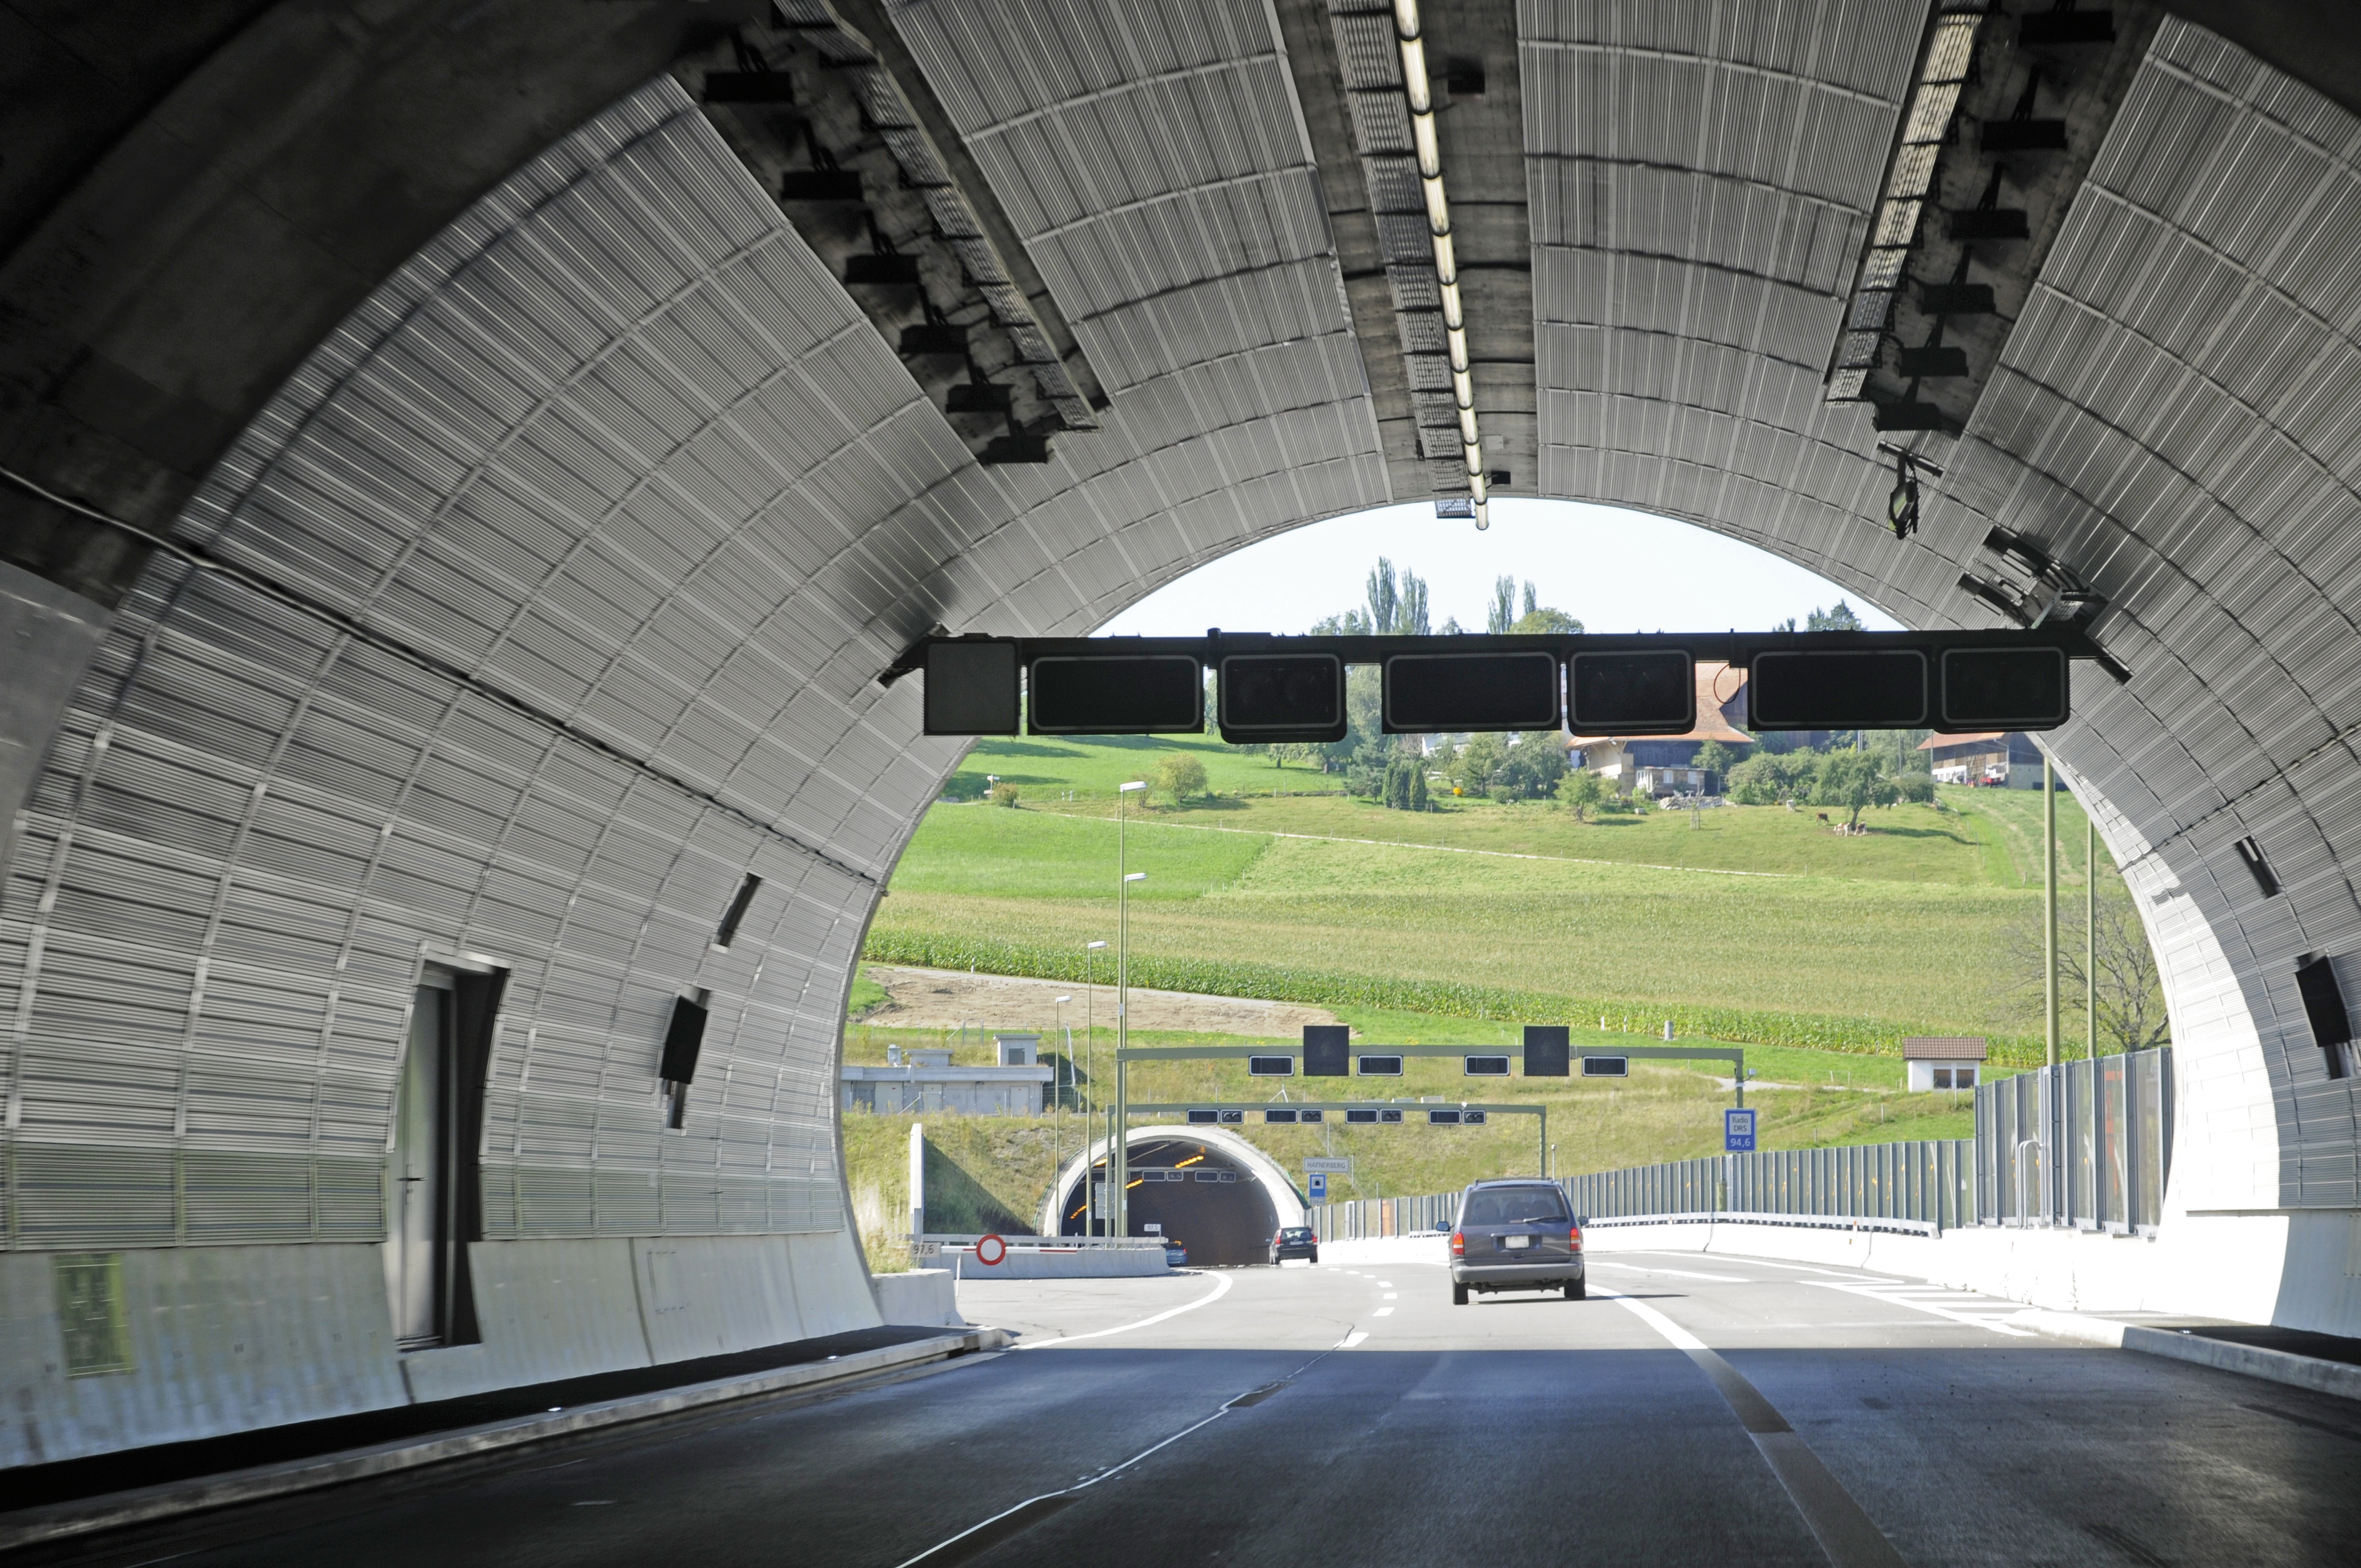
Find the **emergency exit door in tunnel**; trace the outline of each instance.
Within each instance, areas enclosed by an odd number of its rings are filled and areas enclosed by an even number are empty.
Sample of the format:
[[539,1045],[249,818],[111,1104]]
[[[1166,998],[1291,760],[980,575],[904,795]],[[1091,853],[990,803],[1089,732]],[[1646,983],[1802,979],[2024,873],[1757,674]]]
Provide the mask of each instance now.
[[[1268,1261],[1268,1244],[1279,1223],[1273,1205],[1256,1175],[1220,1152],[1183,1137],[1166,1141],[1135,1142],[1130,1151],[1129,1229],[1133,1234],[1148,1234],[1151,1224],[1185,1245],[1191,1265],[1236,1266]],[[1062,1234],[1085,1234],[1087,1184],[1077,1180],[1060,1203]]]

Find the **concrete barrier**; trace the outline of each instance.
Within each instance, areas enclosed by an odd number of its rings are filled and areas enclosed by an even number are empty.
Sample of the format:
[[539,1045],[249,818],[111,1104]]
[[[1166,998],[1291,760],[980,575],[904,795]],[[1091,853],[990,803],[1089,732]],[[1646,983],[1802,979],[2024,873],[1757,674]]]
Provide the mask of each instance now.
[[937,1267],[873,1276],[877,1303],[883,1321],[889,1325],[966,1327],[956,1303],[953,1274],[950,1269]]

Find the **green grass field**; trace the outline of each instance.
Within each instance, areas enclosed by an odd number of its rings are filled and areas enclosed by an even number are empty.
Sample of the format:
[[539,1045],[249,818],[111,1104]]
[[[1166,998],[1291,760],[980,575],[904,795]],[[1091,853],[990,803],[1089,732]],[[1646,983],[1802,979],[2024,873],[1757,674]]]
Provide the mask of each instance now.
[[[1189,810],[1126,828],[1126,864],[1148,876],[1134,888],[1130,938],[1135,962],[1282,963],[1308,970],[1533,992],[1565,997],[1857,1018],[1911,1033],[1988,1033],[2000,931],[2035,895],[1970,880],[1979,851],[1943,826],[1934,831],[1953,874],[1916,879],[1795,872],[1752,876],[1630,860],[1539,858],[1540,851],[1470,852],[1465,845],[1360,842],[1229,829]],[[1056,812],[939,806],[914,838],[877,921],[881,938],[996,941],[1073,952],[1115,934],[1115,824]],[[1819,852],[1811,834],[1789,831],[1794,814],[1776,808],[1727,808],[1722,833],[1643,828],[1661,847],[1719,837],[1726,859],[1742,858],[1732,843],[1756,832],[1796,862]],[[1356,824],[1367,834],[1433,829],[1419,815],[1368,809]],[[1555,829],[1566,815],[1488,806],[1485,816],[1522,817]],[[1847,849],[1877,842],[1820,834],[1825,843]],[[1745,817],[1783,818],[1758,829]],[[1510,824],[1476,823],[1492,836]]]

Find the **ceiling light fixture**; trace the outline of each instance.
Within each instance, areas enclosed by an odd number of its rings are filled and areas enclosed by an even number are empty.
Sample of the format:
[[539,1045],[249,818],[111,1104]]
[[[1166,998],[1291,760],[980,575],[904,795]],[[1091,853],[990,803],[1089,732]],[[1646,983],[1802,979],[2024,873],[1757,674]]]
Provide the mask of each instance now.
[[1932,194],[1938,157],[1971,70],[1977,33],[1985,14],[1982,1],[1945,0],[1930,28],[1876,208],[1825,383],[1824,400],[1832,402],[1861,400],[1868,373],[1878,364],[1895,294],[1905,283],[1905,260],[1917,235],[1921,210]]
[[1453,391],[1457,409],[1474,521],[1480,531],[1488,527],[1488,480],[1476,409],[1462,299],[1459,291],[1449,209],[1443,180],[1438,137],[1417,0],[1394,0],[1393,9],[1404,84],[1410,110],[1412,144],[1422,189],[1441,297]]

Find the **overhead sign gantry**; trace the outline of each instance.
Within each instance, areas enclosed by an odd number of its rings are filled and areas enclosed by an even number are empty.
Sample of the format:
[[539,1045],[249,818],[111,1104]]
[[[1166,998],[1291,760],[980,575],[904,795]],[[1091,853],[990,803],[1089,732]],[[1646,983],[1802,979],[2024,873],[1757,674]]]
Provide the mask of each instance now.
[[1348,733],[1345,671],[1355,663],[1381,670],[1381,727],[1389,733],[1571,729],[1583,734],[1683,735],[1697,726],[1695,664],[1718,660],[1750,672],[1749,716],[1763,729],[1929,729],[1946,732],[2055,729],[2070,717],[2070,662],[2094,661],[2120,682],[2127,673],[2075,623],[2013,630],[1937,632],[1823,632],[1290,637],[1211,630],[1202,638],[1020,639],[934,635],[910,647],[883,678],[926,673],[924,730],[936,735],[1201,733],[1207,726],[1205,673],[1215,674],[1213,724],[1231,744],[1332,742]]

